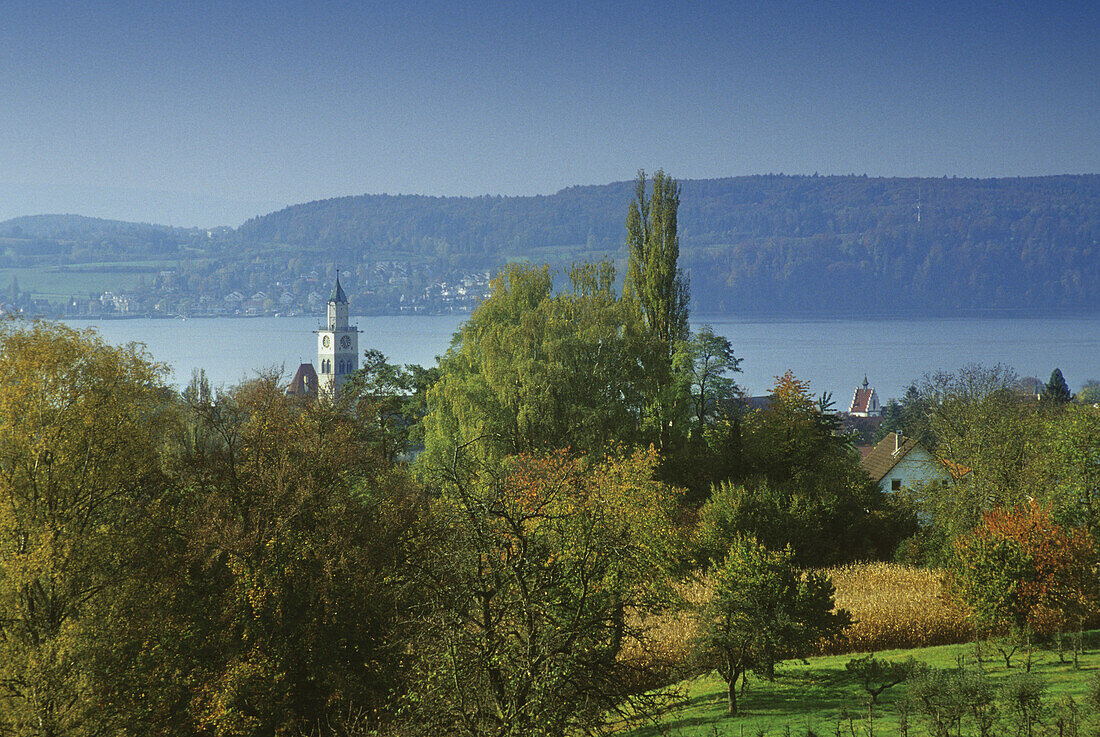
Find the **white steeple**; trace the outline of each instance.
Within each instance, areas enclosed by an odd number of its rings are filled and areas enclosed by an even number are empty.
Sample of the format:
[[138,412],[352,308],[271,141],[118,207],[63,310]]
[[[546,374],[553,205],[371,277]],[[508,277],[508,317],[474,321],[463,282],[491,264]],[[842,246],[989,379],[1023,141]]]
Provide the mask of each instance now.
[[316,332],[318,336],[318,384],[321,392],[333,397],[340,391],[347,376],[358,368],[358,328],[349,324],[349,314],[348,299],[339,281],[339,272],[337,272],[336,282],[327,304],[326,324],[320,327]]

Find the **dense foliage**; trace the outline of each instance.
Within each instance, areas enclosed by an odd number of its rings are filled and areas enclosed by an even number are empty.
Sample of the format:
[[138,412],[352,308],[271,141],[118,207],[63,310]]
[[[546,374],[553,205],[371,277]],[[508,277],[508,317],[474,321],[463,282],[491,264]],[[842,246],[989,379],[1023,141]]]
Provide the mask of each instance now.
[[645,650],[648,635],[640,617],[666,607],[670,599],[668,571],[676,549],[671,519],[675,493],[653,479],[657,456],[652,450],[594,461],[572,458],[568,452],[515,456],[498,468],[485,467],[478,474],[454,473],[440,479],[442,494],[434,509],[438,543],[427,555],[422,582],[429,596],[411,689],[418,707],[404,729],[416,735],[594,735],[652,716],[671,695],[645,693],[645,687],[658,684],[652,660],[626,654],[631,646]]
[[976,626],[986,630],[1009,626],[1017,629],[1048,632],[1061,627],[1077,626],[1096,607],[1100,586],[1096,542],[1084,527],[1066,527],[1055,522],[1048,511],[1032,502],[1025,507],[1014,509],[995,509],[985,513],[982,524],[956,541],[946,580],[946,591],[973,620]]
[[714,572],[712,595],[696,612],[701,621],[700,648],[727,683],[728,714],[737,714],[737,682],[748,670],[774,680],[776,663],[785,659],[804,656],[822,639],[839,636],[852,620],[847,611],[835,609],[833,584],[819,573],[804,574],[796,568],[791,547],[772,551],[751,537],[734,538],[723,563]]

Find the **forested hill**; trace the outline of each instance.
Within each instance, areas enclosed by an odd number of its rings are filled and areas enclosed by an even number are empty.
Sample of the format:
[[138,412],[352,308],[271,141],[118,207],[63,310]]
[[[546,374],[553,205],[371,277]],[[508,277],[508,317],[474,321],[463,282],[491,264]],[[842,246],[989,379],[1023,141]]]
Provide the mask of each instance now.
[[[769,175],[683,182],[680,213],[681,263],[690,274],[695,310],[728,312],[857,311],[949,312],[972,309],[1100,310],[1100,175],[999,179],[919,179]],[[300,204],[244,223],[237,234],[245,244],[286,244],[369,260],[384,258],[424,259],[449,268],[493,268],[510,259],[525,258],[559,265],[604,254],[624,258],[625,214],[633,183],[621,182],[607,185],[570,187],[551,196],[474,198],[368,195]]]
[[86,242],[97,238],[112,237],[130,237],[141,240],[154,240],[159,236],[183,237],[194,232],[195,228],[183,228],[161,225],[112,220],[68,214],[48,214],[18,217],[0,223],[0,234],[8,236],[20,236]]

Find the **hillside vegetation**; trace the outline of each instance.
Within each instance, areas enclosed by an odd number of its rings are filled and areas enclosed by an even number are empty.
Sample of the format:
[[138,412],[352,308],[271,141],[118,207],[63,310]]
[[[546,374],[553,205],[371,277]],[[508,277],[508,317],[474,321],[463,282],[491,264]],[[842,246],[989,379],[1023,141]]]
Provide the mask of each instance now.
[[[680,264],[689,279],[696,313],[793,314],[805,312],[943,314],[995,309],[1092,312],[1100,310],[1100,282],[1093,277],[1100,259],[1100,175],[1083,175],[1004,179],[939,179],[764,175],[683,182],[679,216]],[[571,187],[549,196],[432,197],[415,195],[365,195],[308,202],[249,220],[237,229],[196,230],[58,215],[18,218],[0,224],[0,286],[7,286],[20,267],[61,272],[75,265],[173,259],[149,268],[147,282],[139,311],[189,314],[214,309],[234,290],[247,297],[262,291],[253,313],[310,311],[309,295],[339,267],[345,284],[363,313],[467,311],[484,295],[488,278],[507,262],[524,260],[557,268],[608,257],[623,265],[626,255],[622,208],[632,188],[629,182]],[[54,290],[32,290],[31,296],[55,300]],[[460,299],[447,285],[466,284]]]
[[[1012,179],[909,179],[844,176],[814,177],[772,175],[684,181],[679,219],[682,264],[690,277],[698,310],[751,312],[882,308],[944,311],[977,308],[1097,309],[1100,305],[1100,284],[1088,277],[1100,258],[1100,176],[1070,176]],[[561,265],[599,253],[624,257],[621,203],[629,194],[629,182],[569,188],[550,196],[455,198],[373,195],[326,200],[300,205],[248,221],[237,231],[243,243],[283,243],[374,258],[400,254],[478,267],[494,267],[509,259],[524,258]]]

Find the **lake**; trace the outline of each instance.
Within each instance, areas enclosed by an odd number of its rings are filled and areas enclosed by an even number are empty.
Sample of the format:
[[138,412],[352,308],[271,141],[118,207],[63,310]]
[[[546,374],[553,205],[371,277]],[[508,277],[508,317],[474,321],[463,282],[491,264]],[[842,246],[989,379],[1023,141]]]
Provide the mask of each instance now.
[[[706,322],[730,340],[744,370],[737,380],[752,395],[766,394],[777,376],[790,368],[799,379],[809,380],[814,393],[832,392],[838,408],[845,409],[865,374],[882,401],[901,396],[910,382],[930,370],[955,369],[972,362],[1009,364],[1022,376],[1032,375],[1046,381],[1054,367],[1060,368],[1074,392],[1089,378],[1100,378],[1100,315],[1077,317],[979,317],[915,319],[770,319],[703,316],[693,322],[695,327]],[[316,361],[316,339],[312,332],[322,322],[320,317],[248,318],[93,320],[67,320],[74,328],[95,327],[110,343],[143,342],[155,359],[171,365],[173,383],[185,386],[195,368],[204,368],[214,385],[232,385],[270,367],[281,368],[288,378],[302,361]],[[394,362],[429,365],[448,348],[452,336],[466,315],[357,317],[361,348],[378,348]]]

